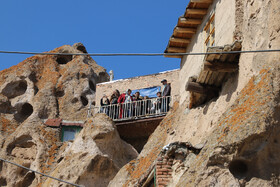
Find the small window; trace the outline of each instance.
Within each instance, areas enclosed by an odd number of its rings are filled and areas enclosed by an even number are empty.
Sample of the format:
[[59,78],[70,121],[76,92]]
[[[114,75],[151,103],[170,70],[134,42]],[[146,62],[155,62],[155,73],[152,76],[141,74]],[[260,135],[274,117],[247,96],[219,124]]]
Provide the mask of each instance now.
[[74,140],[77,133],[79,133],[81,131],[82,127],[74,126],[62,126],[62,136],[61,138],[63,142],[65,141]]
[[213,14],[210,18],[205,27],[204,26],[205,36],[205,50],[208,48],[206,47],[215,46],[215,14]]

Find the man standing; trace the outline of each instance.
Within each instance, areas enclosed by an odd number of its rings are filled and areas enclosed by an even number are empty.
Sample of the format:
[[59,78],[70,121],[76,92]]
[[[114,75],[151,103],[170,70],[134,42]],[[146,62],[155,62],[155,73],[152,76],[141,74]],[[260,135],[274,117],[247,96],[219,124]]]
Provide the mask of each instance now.
[[171,93],[171,87],[169,82],[168,84],[166,79],[164,79],[160,82],[163,84],[162,89],[162,98],[163,96],[162,105],[164,105],[160,108],[162,108],[162,112],[168,112],[169,110],[170,97]]

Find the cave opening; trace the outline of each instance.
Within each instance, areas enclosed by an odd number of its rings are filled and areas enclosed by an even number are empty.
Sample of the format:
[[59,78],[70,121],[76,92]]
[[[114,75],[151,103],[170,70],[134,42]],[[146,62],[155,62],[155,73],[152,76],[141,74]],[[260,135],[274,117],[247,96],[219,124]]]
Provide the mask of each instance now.
[[71,61],[72,61],[73,57],[72,55],[60,55],[58,56],[57,56],[56,60],[58,64],[66,64]]
[[248,172],[248,167],[246,162],[242,160],[233,160],[229,165],[229,169],[233,176],[236,178],[240,179],[246,177],[246,176]]
[[80,96],[81,101],[83,105],[83,106],[87,106],[88,104],[88,99],[84,96]]
[[24,80],[19,80],[21,81],[17,81],[9,83],[8,83],[2,91],[2,94],[8,97],[9,99],[14,98],[21,95],[25,93],[27,89],[27,82]]
[[7,186],[7,182],[5,178],[0,177],[0,186]]

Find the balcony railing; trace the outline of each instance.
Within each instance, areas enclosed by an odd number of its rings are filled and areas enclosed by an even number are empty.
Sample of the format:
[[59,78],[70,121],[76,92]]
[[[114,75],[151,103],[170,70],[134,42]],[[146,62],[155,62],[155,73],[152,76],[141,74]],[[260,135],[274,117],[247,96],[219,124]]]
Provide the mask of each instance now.
[[146,118],[160,116],[164,116],[169,111],[171,100],[171,96],[166,96],[168,97],[164,97],[148,99],[136,101],[125,103],[109,105],[97,107],[92,108],[94,109],[89,109],[89,111],[88,115],[91,115],[97,113],[104,113],[108,115],[109,117],[115,121],[127,120],[136,119]]

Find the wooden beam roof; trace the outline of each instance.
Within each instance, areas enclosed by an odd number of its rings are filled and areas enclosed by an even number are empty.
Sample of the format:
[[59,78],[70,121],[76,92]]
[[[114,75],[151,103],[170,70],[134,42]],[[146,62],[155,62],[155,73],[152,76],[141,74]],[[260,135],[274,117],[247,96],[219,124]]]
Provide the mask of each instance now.
[[178,25],[179,23],[182,24],[187,24],[200,25],[202,23],[202,19],[194,19],[182,17],[180,17],[178,21]]
[[[201,24],[204,17],[207,13],[210,6],[213,2],[213,0],[190,0],[190,1],[183,16],[179,17],[178,20],[177,24],[170,39],[167,47],[165,51],[165,53],[185,53],[189,43],[191,43],[191,40],[193,36],[196,32],[197,31],[197,27]],[[182,58],[182,56],[164,55],[168,57]]]

